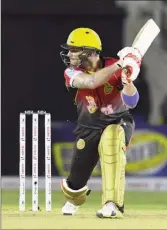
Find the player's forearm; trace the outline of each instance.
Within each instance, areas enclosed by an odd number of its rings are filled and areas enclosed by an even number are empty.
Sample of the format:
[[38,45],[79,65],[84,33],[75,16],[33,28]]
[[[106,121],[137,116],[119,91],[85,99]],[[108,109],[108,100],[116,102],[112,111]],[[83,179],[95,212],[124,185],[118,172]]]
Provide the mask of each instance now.
[[139,94],[136,87],[135,87],[133,83],[129,83],[131,84],[124,85],[124,87],[122,91],[122,99],[126,105],[127,106],[130,108],[132,108],[136,107],[137,104],[139,100]]
[[92,75],[92,79],[94,79],[93,81],[92,88],[96,88],[102,85],[108,81],[112,75],[118,71],[118,70],[122,68],[118,67],[121,66],[122,62],[123,61],[118,60],[120,61],[118,61],[112,65],[111,65],[100,70],[96,72]]
[[127,95],[130,96],[134,95],[137,91],[137,90],[135,86],[132,81],[130,84],[128,84],[124,85],[123,91],[122,92]]
[[94,89],[102,85],[108,81],[114,73],[116,73],[121,67],[122,61],[121,62],[120,60],[115,63],[114,64],[104,68],[92,74],[82,73],[78,75],[73,79],[72,86],[76,88],[93,89]]

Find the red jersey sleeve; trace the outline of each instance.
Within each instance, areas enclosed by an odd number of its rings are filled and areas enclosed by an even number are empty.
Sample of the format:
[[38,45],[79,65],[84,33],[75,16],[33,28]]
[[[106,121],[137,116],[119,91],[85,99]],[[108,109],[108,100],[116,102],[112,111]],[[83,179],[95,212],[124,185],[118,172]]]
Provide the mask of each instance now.
[[65,81],[65,85],[68,87],[70,87],[74,88],[73,85],[73,81],[76,76],[81,73],[83,73],[83,71],[70,68],[67,68],[64,72]]

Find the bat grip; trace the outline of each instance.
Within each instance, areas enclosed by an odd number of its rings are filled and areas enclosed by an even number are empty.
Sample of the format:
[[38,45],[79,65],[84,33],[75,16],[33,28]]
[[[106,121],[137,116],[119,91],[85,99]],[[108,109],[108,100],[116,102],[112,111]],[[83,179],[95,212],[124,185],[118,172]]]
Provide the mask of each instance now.
[[122,70],[125,75],[126,73],[126,78],[128,83],[132,82],[131,81],[130,78],[133,71],[133,68],[130,66],[125,66],[127,67],[123,67]]
[[133,70],[134,69],[130,66],[125,66],[127,67],[123,67],[122,70],[127,76],[129,79],[131,74],[132,74]]

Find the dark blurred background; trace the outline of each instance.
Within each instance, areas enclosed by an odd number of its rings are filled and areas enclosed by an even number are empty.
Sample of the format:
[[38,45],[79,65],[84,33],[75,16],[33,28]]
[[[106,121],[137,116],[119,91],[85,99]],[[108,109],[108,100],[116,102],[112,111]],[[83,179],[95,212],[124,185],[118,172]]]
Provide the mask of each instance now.
[[[28,110],[45,110],[51,113],[52,117],[52,123],[59,121],[76,121],[76,109],[64,85],[63,71],[65,67],[61,60],[59,53],[61,52],[60,44],[65,43],[68,35],[72,30],[78,27],[89,27],[93,29],[100,35],[103,45],[103,55],[116,57],[117,52],[126,45],[130,45],[142,25],[151,17],[156,18],[162,27],[162,34],[154,45],[142,66],[140,74],[135,83],[140,93],[140,101],[138,107],[132,112],[137,121],[141,121],[151,125],[161,125],[166,122],[167,112],[165,95],[167,95],[166,85],[167,79],[161,81],[162,71],[167,70],[166,65],[158,66],[157,59],[149,58],[157,55],[161,56],[159,52],[166,56],[165,43],[167,34],[166,11],[160,11],[160,15],[158,18],[154,8],[150,9],[148,2],[144,5],[130,1],[132,4],[128,5],[128,1],[94,0],[87,0],[81,1],[73,0],[69,1],[65,0],[6,0],[2,0],[2,175],[13,175],[18,174],[19,166],[19,113]],[[161,10],[164,8],[166,2],[158,1],[162,3]],[[157,74],[153,69],[153,75],[151,71],[154,66],[156,68]],[[28,169],[28,173],[31,174],[31,165]],[[28,144],[29,153],[32,147]],[[45,152],[41,149],[40,155]],[[29,140],[32,133],[29,132]],[[30,120],[28,125],[32,126]],[[40,133],[44,132],[42,127]],[[45,164],[42,160],[40,164]],[[164,55],[163,62],[166,60]],[[128,41],[129,34],[131,36]]]
[[18,148],[19,113],[25,110],[46,110],[52,114],[52,120],[76,120],[76,110],[70,97],[64,85],[64,79],[63,74],[65,67],[61,60],[59,53],[61,52],[60,44],[65,43],[68,35],[72,30],[78,27],[89,27],[97,31],[101,36],[103,43],[104,51],[104,55],[116,55],[117,51],[123,47],[123,37],[122,32],[123,24],[123,20],[126,16],[125,11],[116,7],[114,1],[106,0],[104,5],[103,1],[85,1],[85,5],[78,1],[64,1],[47,0],[36,1],[32,0],[18,1],[3,0],[2,3],[2,134],[3,138],[2,147],[2,157],[6,157],[10,155],[9,165],[16,161],[16,154]]

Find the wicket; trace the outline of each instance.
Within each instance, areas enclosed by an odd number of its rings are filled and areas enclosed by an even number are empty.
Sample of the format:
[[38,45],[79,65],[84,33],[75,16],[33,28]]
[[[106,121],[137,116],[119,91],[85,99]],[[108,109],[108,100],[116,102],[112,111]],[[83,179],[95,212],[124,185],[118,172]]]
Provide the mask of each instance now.
[[45,121],[45,207],[46,211],[51,211],[51,114],[44,111],[40,111],[34,112],[29,110],[22,113],[20,113],[20,163],[19,167],[20,185],[19,209],[21,211],[25,211],[25,196],[26,168],[26,115],[31,115],[32,117],[32,211],[38,211],[38,156],[38,146],[39,138],[38,140],[39,119],[39,115],[44,115]]

